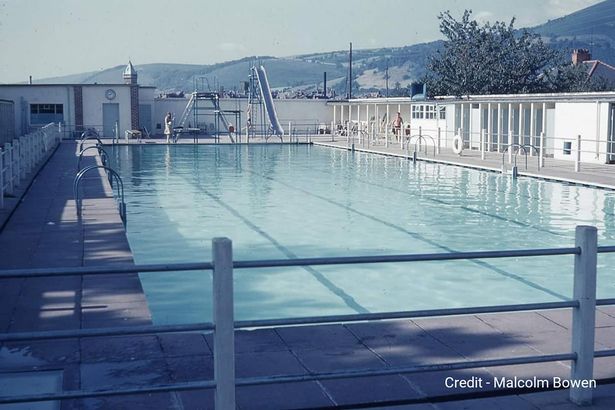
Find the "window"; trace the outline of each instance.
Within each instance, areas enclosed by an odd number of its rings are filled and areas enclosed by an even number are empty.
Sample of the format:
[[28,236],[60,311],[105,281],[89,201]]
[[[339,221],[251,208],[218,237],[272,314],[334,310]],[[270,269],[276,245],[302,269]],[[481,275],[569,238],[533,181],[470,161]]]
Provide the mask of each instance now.
[[30,104],[30,125],[44,125],[48,124],[52,122],[63,122],[63,104]]
[[[437,117],[437,110],[435,105],[412,105],[412,119],[424,119],[435,120]],[[444,119],[441,113],[439,118]],[[444,107],[439,107],[440,110],[444,109]]]
[[441,120],[445,120],[446,118],[446,107],[439,107],[439,119]]
[[563,147],[563,155],[571,155],[572,149],[572,142],[570,141],[565,141]]
[[426,105],[425,108],[425,118],[428,119],[436,119],[436,107],[433,105]]
[[412,119],[423,119],[424,117],[424,106],[422,105],[412,105]]

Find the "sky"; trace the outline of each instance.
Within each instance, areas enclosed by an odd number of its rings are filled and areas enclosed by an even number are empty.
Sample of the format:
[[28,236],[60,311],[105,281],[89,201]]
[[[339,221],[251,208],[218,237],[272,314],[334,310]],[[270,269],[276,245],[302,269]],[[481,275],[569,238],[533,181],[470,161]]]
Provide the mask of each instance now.
[[455,16],[461,16],[464,9],[471,9],[478,20],[489,21],[517,19],[515,27],[528,27],[546,22],[599,2],[601,0],[427,0],[166,0],[0,0],[0,83],[27,81],[29,75],[36,79],[100,70],[126,63],[130,58],[134,64],[161,63],[211,64],[249,56],[285,56],[347,49],[351,40],[355,49],[402,46],[440,39],[437,14],[448,9]]

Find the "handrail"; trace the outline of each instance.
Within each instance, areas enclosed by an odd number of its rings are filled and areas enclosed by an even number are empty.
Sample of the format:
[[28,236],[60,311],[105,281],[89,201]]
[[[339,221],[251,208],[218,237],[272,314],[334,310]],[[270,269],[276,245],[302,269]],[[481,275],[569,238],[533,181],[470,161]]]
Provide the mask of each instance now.
[[[528,249],[508,250],[413,254],[333,257],[282,259],[248,260],[233,260],[233,269],[285,267],[337,265],[348,264],[364,264],[458,260],[529,257],[565,255],[580,255],[580,247],[567,247],[564,248]],[[213,270],[214,266],[212,262],[190,262],[188,263],[132,265],[134,264],[91,267],[57,268],[35,268],[0,270],[0,279],[45,277],[79,275],[97,275],[127,273],[137,273],[175,271]],[[615,247],[604,247],[603,252],[615,252]]]
[[83,145],[84,145],[86,141],[95,139],[97,141],[97,145],[104,145],[98,135],[94,135],[96,136],[87,136],[84,138],[80,140],[79,148],[79,152],[83,150]]
[[[125,226],[126,223],[126,207],[124,199],[124,189],[123,182],[120,175],[113,169],[107,166],[101,165],[93,165],[83,169],[76,174],[73,185],[73,191],[76,207],[77,215],[81,217],[81,212],[82,200],[79,194],[79,185],[85,174],[95,169],[104,169],[108,174],[110,179],[112,178],[116,180],[118,184],[117,186],[118,196],[118,204],[120,216]],[[112,182],[111,185],[113,187]]]
[[505,167],[505,155],[508,151],[509,148],[518,148],[515,152],[514,159],[514,167],[517,167],[517,162],[516,158],[519,153],[520,149],[523,149],[525,158],[525,168],[527,171],[527,158],[528,154],[527,150],[525,146],[517,143],[511,143],[505,147],[502,153],[502,168],[504,171]]
[[[231,240],[224,238],[215,238],[212,243],[213,262],[199,264],[178,264],[130,266],[132,270],[167,271],[182,267],[186,270],[213,268],[213,323],[202,323],[190,325],[142,326],[119,328],[65,330],[0,334],[0,341],[56,339],[72,337],[88,337],[121,334],[139,334],[180,331],[187,329],[207,328],[214,331],[214,380],[121,389],[90,391],[67,391],[58,393],[0,397],[0,404],[36,401],[170,391],[216,388],[216,396],[224,398],[216,401],[216,409],[235,408],[235,387],[313,380],[328,380],[369,376],[502,366],[559,361],[572,361],[570,380],[590,380],[594,357],[615,357],[615,349],[595,351],[594,340],[596,305],[615,304],[615,299],[596,299],[597,253],[615,252],[615,246],[597,246],[597,231],[595,227],[577,226],[574,247],[501,251],[458,252],[454,253],[313,258],[277,260],[233,261]],[[573,299],[554,302],[378,313],[322,316],[284,319],[235,321],[233,311],[233,268],[251,268],[327,264],[332,265],[346,263],[414,262],[419,261],[555,255],[575,254]],[[298,325],[320,323],[466,314],[548,309],[573,308],[572,351],[554,354],[501,358],[399,367],[395,367],[247,378],[235,378],[234,331],[241,328]],[[0,271],[0,279],[13,277],[52,276],[59,273],[82,274],[112,274],[123,266],[106,267],[60,268]],[[574,386],[570,388],[570,399],[577,404],[591,403],[592,390]],[[86,171],[99,167],[84,168],[82,176]]]
[[88,137],[98,137],[100,136],[97,130],[93,128],[87,128],[81,135],[81,140],[85,140]]
[[436,142],[434,138],[429,135],[417,134],[413,135],[412,135],[407,138],[406,147],[408,147],[412,141],[413,138],[417,138],[417,139],[414,144],[414,150],[416,153],[417,149],[417,143],[419,147],[419,153],[420,151],[420,145],[421,141],[426,139],[427,137],[431,140],[433,148],[433,155],[435,158],[436,152]]
[[77,171],[78,173],[81,169],[81,163],[83,156],[83,155],[87,150],[92,149],[97,149],[99,154],[101,157],[101,161],[103,166],[107,166],[108,162],[108,154],[105,150],[101,145],[98,144],[94,146],[90,146],[86,147],[79,152],[78,157],[77,167]]

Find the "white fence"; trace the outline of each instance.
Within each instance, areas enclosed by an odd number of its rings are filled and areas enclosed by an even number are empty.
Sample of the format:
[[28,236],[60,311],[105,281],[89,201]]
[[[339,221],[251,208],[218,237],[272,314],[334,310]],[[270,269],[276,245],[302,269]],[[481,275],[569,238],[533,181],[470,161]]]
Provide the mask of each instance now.
[[15,139],[11,142],[5,144],[0,151],[0,209],[4,208],[4,194],[13,195],[16,189],[26,182],[26,178],[30,173],[62,139],[62,135],[59,131],[58,125],[51,123],[40,129]]
[[536,135],[517,134],[511,131],[498,137],[495,133],[490,133],[486,128],[477,133],[459,129],[454,130],[441,128],[404,127],[396,132],[387,126],[380,127],[373,123],[351,121],[343,124],[330,124],[333,131],[332,140],[345,140],[348,145],[352,144],[363,147],[396,147],[403,151],[422,148],[435,156],[441,153],[452,154],[455,137],[460,136],[463,149],[480,153],[483,160],[486,153],[506,153],[510,164],[515,153],[537,158],[538,168],[543,168],[546,158],[570,162],[570,168],[577,172],[581,171],[581,164],[606,164],[615,162],[615,141],[598,141],[594,138],[588,138],[581,135],[559,136],[547,136],[543,133]]

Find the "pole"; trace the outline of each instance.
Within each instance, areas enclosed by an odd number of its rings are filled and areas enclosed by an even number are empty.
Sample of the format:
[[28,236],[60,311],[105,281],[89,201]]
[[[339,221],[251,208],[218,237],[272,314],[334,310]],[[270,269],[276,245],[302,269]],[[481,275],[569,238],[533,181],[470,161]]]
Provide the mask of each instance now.
[[236,409],[235,400],[235,371],[233,293],[233,276],[232,243],[229,238],[214,238],[212,242],[213,278],[214,304],[213,309],[215,330],[214,335],[214,379],[216,383],[215,400],[215,409],[220,410],[232,410]]
[[541,169],[544,167],[544,142],[545,134],[543,130],[540,134],[539,143],[539,159],[538,168]]
[[[4,150],[0,150],[0,208],[1,210],[4,206],[4,166],[3,161],[6,151]],[[9,167],[11,167],[12,166],[9,161]]]
[[[574,283],[573,298],[579,302],[579,307],[573,308],[572,321],[572,352],[578,356],[572,363],[571,370],[571,380],[593,380],[594,343],[595,331],[596,289],[597,254],[597,228],[592,226],[577,226],[575,233],[575,245],[581,249],[581,253],[576,255],[574,261]],[[592,401],[592,388],[570,387],[570,400],[577,405],[589,405]]]
[[575,162],[575,172],[580,172],[581,164],[580,165],[581,159],[581,135],[578,135],[577,138],[577,150]]
[[[386,88],[386,98],[390,97],[389,96],[389,61],[387,58],[386,63],[386,72],[385,76]],[[387,116],[387,121],[389,120]],[[388,105],[388,100],[387,103]]]
[[349,82],[348,95],[348,99],[351,99],[352,97],[352,42],[350,42],[349,57]]

